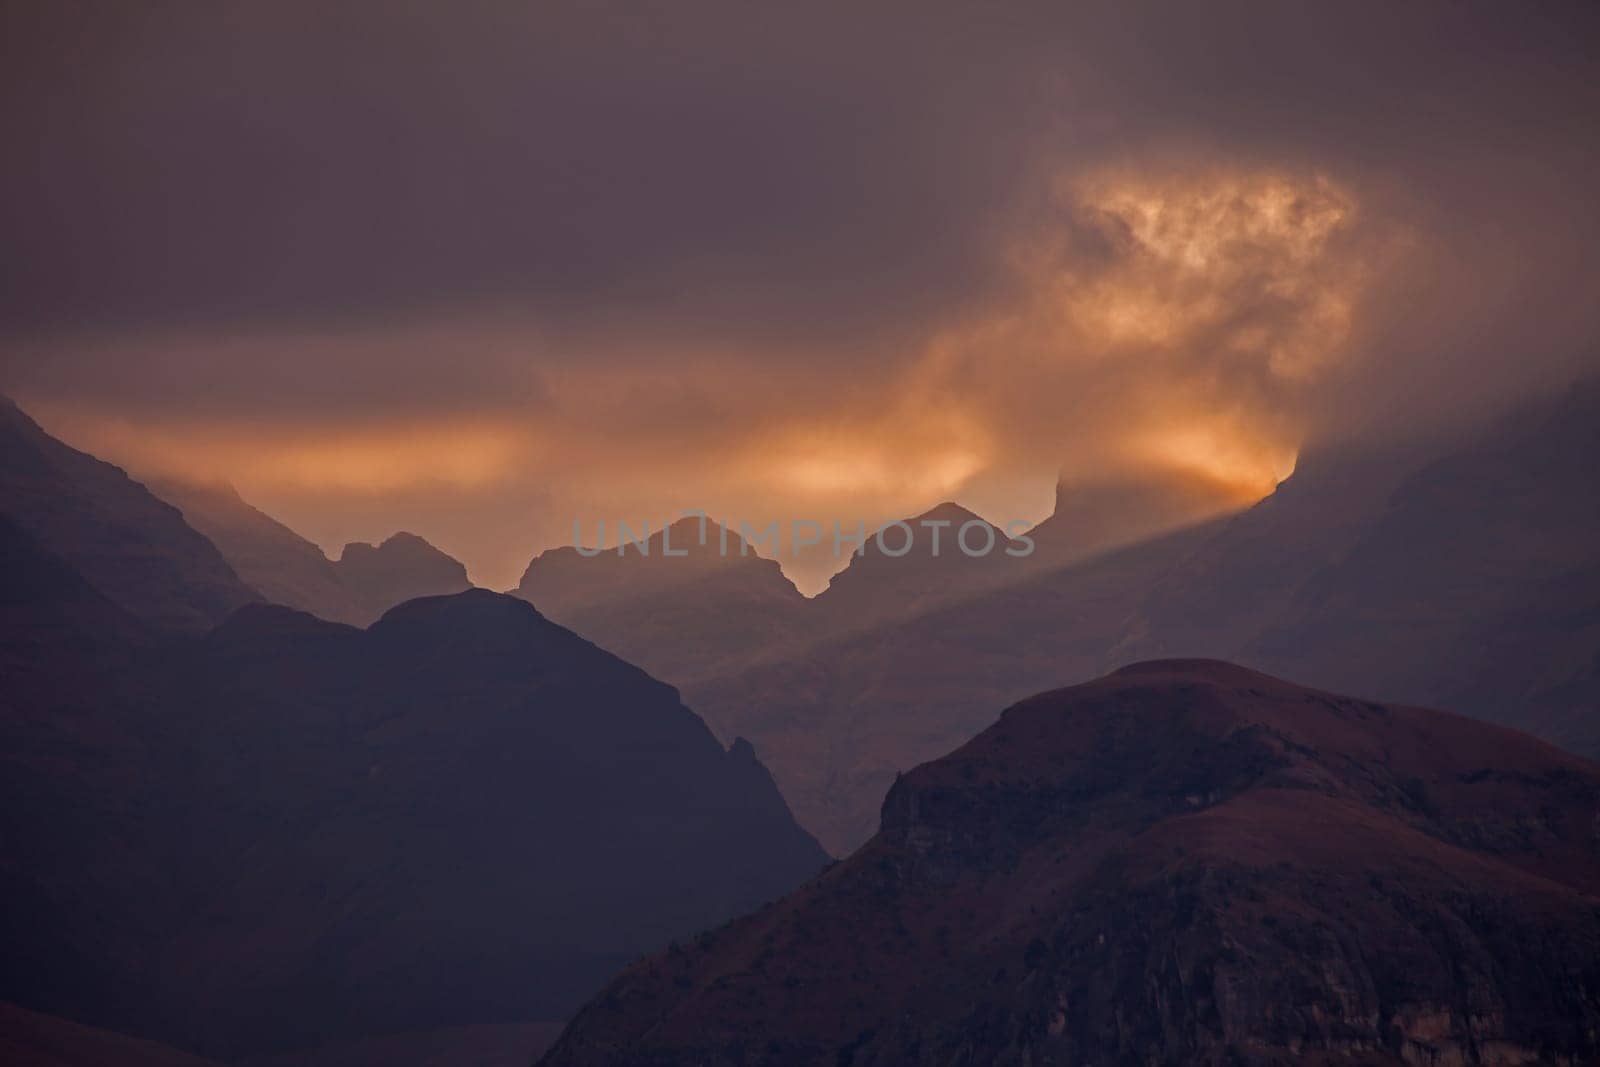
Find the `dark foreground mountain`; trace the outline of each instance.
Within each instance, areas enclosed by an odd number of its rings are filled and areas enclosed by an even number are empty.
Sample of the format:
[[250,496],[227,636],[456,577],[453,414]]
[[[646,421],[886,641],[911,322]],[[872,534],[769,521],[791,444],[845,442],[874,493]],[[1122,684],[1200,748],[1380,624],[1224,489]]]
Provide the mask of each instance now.
[[10,1067],[221,1067],[215,1063],[154,1042],[133,1038],[24,1009],[12,1004],[0,1004],[0,1062]]
[[9,400],[0,396],[0,511],[76,569],[91,585],[128,612],[161,626],[198,631],[216,623],[241,605],[261,599],[239,577],[210,542],[186,523],[177,509],[155,497],[119,468],[71,448],[47,434]]
[[629,968],[579,1014],[543,1063],[548,1067],[597,1064],[912,1064],[1591,1063],[1600,1058],[1600,767],[1513,731],[1445,713],[1382,705],[1310,690],[1217,661],[1173,661],[1134,666],[1092,683],[1027,699],[959,751],[902,776],[884,800],[881,831],[860,851],[780,902]]
[[15,525],[8,527],[0,583],[0,754],[0,1000],[225,1059],[377,1034],[560,1018],[625,960],[777,896],[817,870],[826,856],[793,821],[771,779],[744,743],[725,750],[671,689],[542,617],[525,602],[480,590],[406,603],[364,632],[273,605],[250,605],[204,637],[153,636]]

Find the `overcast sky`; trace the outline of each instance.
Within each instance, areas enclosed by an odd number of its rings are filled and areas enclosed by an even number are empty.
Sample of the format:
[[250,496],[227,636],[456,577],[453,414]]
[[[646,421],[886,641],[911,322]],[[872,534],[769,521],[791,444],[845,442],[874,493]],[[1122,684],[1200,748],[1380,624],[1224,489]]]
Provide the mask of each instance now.
[[509,586],[535,550],[570,538],[573,519],[658,517],[696,506],[733,518],[888,519],[954,497],[999,522],[1043,517],[1058,471],[1070,482],[1177,479],[1206,486],[1220,507],[1269,492],[1309,443],[1399,431],[1486,408],[1583,372],[1596,358],[1600,45],[1595,4],[974,4],[96,3],[3,1],[0,29],[0,386],[69,440],[144,472],[230,479],[250,498],[325,546],[410,528],[464,559],[479,582]]

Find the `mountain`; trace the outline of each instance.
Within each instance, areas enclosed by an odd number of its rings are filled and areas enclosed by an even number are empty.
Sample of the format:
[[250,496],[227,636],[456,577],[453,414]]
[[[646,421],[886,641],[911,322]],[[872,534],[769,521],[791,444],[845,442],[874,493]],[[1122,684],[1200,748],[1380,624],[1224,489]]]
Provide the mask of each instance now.
[[464,566],[417,535],[400,531],[377,545],[355,542],[346,544],[334,565],[337,576],[354,601],[362,622],[375,619],[393,606],[415,598],[452,594],[472,588]]
[[1055,568],[1211,519],[1234,509],[1208,485],[1156,480],[1130,484],[1075,484],[1058,482],[1052,514],[1027,532],[1035,547],[1031,560],[1042,569]]
[[163,627],[194,631],[212,626],[240,606],[261,599],[239,577],[212,543],[186,523],[178,510],[160,500],[118,468],[72,448],[50,436],[9,400],[0,399],[0,512],[61,558],[101,593],[131,614]]
[[755,742],[801,821],[837,856],[850,852],[873,834],[882,797],[898,772],[947,752],[992,723],[995,709],[1036,691],[1098,674],[1107,651],[1136,612],[1146,591],[1217,531],[1213,523],[1182,530],[934,608],[921,615],[817,643],[799,653],[684,687],[689,700],[723,736],[743,735]]
[[181,511],[186,521],[216,545],[237,573],[269,601],[303,610],[328,620],[363,625],[374,621],[381,611],[374,614],[359,606],[336,566],[319,547],[242,499],[230,484],[208,485],[171,481],[151,482],[152,491]]
[[774,561],[757,556],[740,535],[708,519],[702,532],[700,519],[687,517],[644,541],[587,557],[571,546],[541,552],[530,564],[514,592],[548,616],[677,686],[799,645],[808,604]]
[[1334,696],[1215,661],[1171,661],[1138,665],[1085,685],[1041,694],[1007,709],[996,724],[959,749],[898,779],[884,801],[880,832],[860,851],[779,902],[630,967],[579,1013],[542,1063],[547,1067],[599,1064],[983,1064],[1574,1063],[1600,1059],[1600,767],[1516,732],[1463,717]]
[[232,486],[160,481],[151,486],[159,496],[178,507],[189,524],[211,539],[235,570],[269,601],[302,610],[328,620],[366,627],[399,603],[419,597],[455,593],[471,587],[464,565],[412,533],[398,533],[377,546],[357,542],[346,545],[338,561],[329,560],[321,548],[242,499]]
[[525,602],[480,590],[407,602],[364,631],[274,605],[247,605],[205,636],[125,636],[115,623],[119,615],[59,560],[20,535],[0,582],[11,616],[80,631],[47,661],[1,649],[0,910],[0,999],[227,1060],[395,1032],[560,1018],[625,960],[780,895],[820,867],[826,855],[797,825],[748,743],[724,749],[673,690],[544,618]]
[[[802,821],[836,854],[845,854],[871,836],[879,801],[895,773],[946,751],[990,723],[993,707],[1151,657],[1213,657],[1347,691],[1438,705],[1529,730],[1584,755],[1600,758],[1600,482],[1585,473],[1588,457],[1600,452],[1600,384],[1592,383],[1528,404],[1507,418],[1444,438],[1311,451],[1291,477],[1255,507],[1053,567],[1042,559],[1017,582],[969,592],[942,606],[684,685],[689,700],[725,736],[742,733],[756,743]],[[1052,518],[1031,534],[1041,546],[1061,536],[1045,530]],[[1058,518],[1071,514],[1073,494],[1063,494]]]
[[869,536],[847,565],[814,600],[814,611],[832,633],[848,632],[890,619],[913,616],[982,588],[1016,580],[1024,573],[1027,546],[1013,540],[1006,532],[957,504],[945,502],[923,513],[885,527],[879,535]]
[[1116,655],[1132,658],[1183,653],[1218,655],[1329,687],[1389,695],[1408,702],[1438,704],[1531,730],[1589,756],[1600,757],[1600,484],[1589,469],[1600,450],[1600,380],[1524,408],[1430,457],[1384,450],[1334,464],[1299,486],[1299,473],[1264,503],[1226,527],[1211,544],[1152,592]]

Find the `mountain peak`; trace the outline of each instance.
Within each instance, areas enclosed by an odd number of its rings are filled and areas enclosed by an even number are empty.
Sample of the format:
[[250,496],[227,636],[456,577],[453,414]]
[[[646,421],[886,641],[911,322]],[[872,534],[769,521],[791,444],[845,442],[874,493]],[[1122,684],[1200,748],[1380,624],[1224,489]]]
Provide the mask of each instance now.
[[905,520],[909,524],[916,526],[925,522],[950,522],[953,528],[958,528],[966,523],[975,521],[984,523],[994,529],[999,529],[968,508],[951,501],[944,501],[920,514]]

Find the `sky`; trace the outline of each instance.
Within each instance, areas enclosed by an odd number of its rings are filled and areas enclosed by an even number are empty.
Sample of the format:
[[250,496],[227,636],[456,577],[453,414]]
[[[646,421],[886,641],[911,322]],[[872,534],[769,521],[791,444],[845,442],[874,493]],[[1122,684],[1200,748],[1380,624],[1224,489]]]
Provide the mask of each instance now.
[[[660,520],[696,508],[731,521],[884,522],[953,498],[1001,524],[1047,515],[1058,478],[1069,485],[1178,484],[1201,509],[1240,507],[1268,493],[1308,450],[1471,419],[1595,368],[1600,206],[1591,190],[1600,158],[1600,10],[1589,4],[812,4],[247,3],[177,0],[137,5],[0,0],[0,386],[54,432],[139,474],[221,481],[328,549],[408,528],[462,559],[478,583],[508,588],[538,550],[572,540],[574,522]],[[830,564],[789,561],[791,575],[815,590]]]

